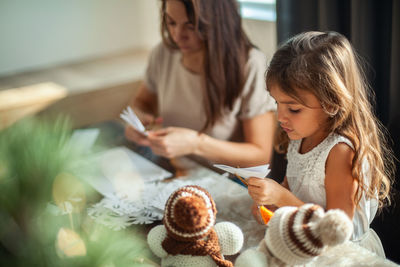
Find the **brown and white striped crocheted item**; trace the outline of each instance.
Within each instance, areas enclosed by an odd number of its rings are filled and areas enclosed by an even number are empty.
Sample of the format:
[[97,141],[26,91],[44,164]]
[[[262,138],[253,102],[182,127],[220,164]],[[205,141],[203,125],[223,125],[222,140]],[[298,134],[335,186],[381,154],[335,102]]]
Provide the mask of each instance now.
[[353,228],[352,222],[344,212],[340,210],[329,210],[326,214],[320,206],[313,204],[306,204],[298,208],[294,207],[283,207],[277,210],[268,225],[268,229],[266,232],[265,240],[267,247],[273,255],[285,263],[291,265],[298,265],[305,264],[322,253],[327,246],[333,246],[342,243],[350,238]]
[[211,256],[218,266],[233,266],[231,262],[224,259],[220,252],[220,247],[217,235],[213,227],[215,223],[217,210],[214,202],[209,193],[204,189],[198,186],[185,186],[172,193],[166,203],[164,214],[163,222],[167,232],[167,237],[162,243],[162,247],[170,254],[175,255],[180,254],[184,255],[203,256]]

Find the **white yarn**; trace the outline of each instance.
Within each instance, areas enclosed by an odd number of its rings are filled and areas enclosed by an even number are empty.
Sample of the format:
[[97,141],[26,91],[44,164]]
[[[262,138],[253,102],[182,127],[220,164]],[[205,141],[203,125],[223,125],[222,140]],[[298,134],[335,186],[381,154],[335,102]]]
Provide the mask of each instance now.
[[[287,264],[293,265],[306,264],[322,253],[327,245],[337,245],[349,239],[352,232],[352,224],[350,220],[344,212],[339,210],[333,210],[325,213],[322,208],[313,204],[306,204],[298,208],[292,207],[284,207],[277,210],[269,223],[269,227],[266,233],[265,241],[268,248],[274,256]],[[320,246],[316,241],[315,244],[312,240],[320,241]],[[289,223],[293,220],[293,224]]]
[[264,253],[255,249],[249,249],[240,254],[242,255],[240,255],[235,262],[235,267],[266,267],[270,266],[268,263],[266,256]]
[[242,232],[240,228],[234,224],[230,222],[220,222],[215,225],[214,228],[219,238],[219,242],[221,251],[221,254],[226,255],[233,255],[239,252],[243,245],[244,238]]
[[[361,266],[366,267],[398,267],[399,265],[391,261],[381,257],[364,248],[349,241],[334,247],[330,247],[312,261],[302,266],[305,267],[359,267]],[[254,248],[251,248],[240,254],[235,263],[235,267],[262,267],[260,266],[269,267],[283,267],[290,266],[279,261],[271,255],[264,254]],[[263,258],[261,254],[263,254]]]
[[350,221],[347,216],[343,211],[338,209],[334,210],[329,210],[318,224],[317,230],[323,243],[329,246],[334,246],[338,244],[342,243],[350,238],[350,236],[353,231],[353,225]]
[[167,233],[165,227],[161,225],[160,225],[153,227],[147,236],[147,241],[150,248],[155,255],[161,258],[165,258],[168,254],[163,248],[161,245],[163,240],[167,237]]
[[[359,251],[368,257],[376,263],[379,257],[352,243],[348,242],[351,234],[353,225],[348,216],[342,210],[330,210],[326,212],[320,207],[313,204],[306,204],[298,208],[294,207],[283,207],[278,209],[270,221],[264,239],[260,244],[258,248],[258,252],[243,252],[237,259],[235,266],[239,267],[250,266],[260,266],[261,263],[265,266],[286,266],[301,265],[314,267],[319,266],[359,266],[374,266],[366,263],[357,265],[355,260],[356,256],[355,251]],[[315,252],[316,256],[306,254],[300,249],[300,245],[295,243],[289,234],[290,226],[293,230],[294,234],[300,243],[305,247]],[[321,242],[322,247],[317,246],[317,241],[315,244],[305,234],[306,229],[310,230],[313,237]],[[342,251],[338,247],[350,247],[348,251]],[[261,260],[259,252],[263,253],[265,258]],[[290,219],[294,219],[292,227],[289,223]],[[337,261],[344,257],[349,257],[349,259]]]

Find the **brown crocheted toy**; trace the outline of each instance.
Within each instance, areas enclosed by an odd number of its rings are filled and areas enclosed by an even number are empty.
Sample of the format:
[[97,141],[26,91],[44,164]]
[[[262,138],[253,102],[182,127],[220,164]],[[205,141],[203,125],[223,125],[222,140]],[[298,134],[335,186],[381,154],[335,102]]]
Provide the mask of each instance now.
[[231,262],[224,259],[223,255],[232,255],[237,253],[241,248],[243,244],[243,235],[240,229],[232,223],[226,222],[222,222],[215,225],[216,216],[217,212],[215,204],[209,193],[204,189],[198,186],[185,186],[173,192],[167,201],[165,208],[163,221],[164,225],[153,228],[148,235],[148,242],[150,247],[155,254],[162,258],[162,265],[185,266],[234,266]]

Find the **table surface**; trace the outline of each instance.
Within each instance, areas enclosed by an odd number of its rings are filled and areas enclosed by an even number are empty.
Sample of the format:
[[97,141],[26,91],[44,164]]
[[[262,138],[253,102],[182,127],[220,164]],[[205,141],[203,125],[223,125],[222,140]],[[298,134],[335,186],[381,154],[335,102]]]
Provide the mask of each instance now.
[[[123,124],[116,120],[93,125],[88,128],[96,128],[100,129],[100,135],[97,142],[103,147],[114,147],[123,146],[128,148],[173,174],[173,179],[167,179],[166,183],[176,180],[183,181],[186,183],[199,184],[209,191],[216,204],[217,210],[217,222],[225,221],[229,221],[235,224],[241,228],[244,235],[244,243],[242,251],[250,247],[257,246],[259,242],[264,236],[266,227],[256,222],[251,213],[251,208],[252,200],[249,195],[246,188],[216,169],[204,162],[198,161],[192,158],[183,157],[172,161],[153,154],[149,148],[141,147],[135,145],[127,141],[123,134]],[[160,221],[143,228],[148,230],[161,222]]]
[[[225,221],[229,221],[240,227],[244,235],[244,244],[241,252],[251,247],[256,247],[264,237],[266,226],[258,224],[251,214],[251,208],[252,201],[245,187],[234,181],[227,176],[218,172],[201,162],[197,162],[192,159],[185,157],[171,161],[153,154],[150,149],[136,146],[125,139],[123,132],[123,124],[118,121],[110,121],[98,124],[91,127],[100,129],[100,134],[98,142],[107,147],[125,146],[153,162],[173,174],[173,178],[165,182],[166,186],[170,181],[181,181],[187,183],[197,184],[200,183],[205,189],[209,191],[215,202],[218,211],[217,216],[217,222]],[[153,227],[161,223],[161,220],[154,223],[145,225],[134,225],[127,227],[134,229],[141,229],[144,235]],[[357,246],[350,242],[345,245],[346,249],[354,250],[354,255],[361,252],[368,256],[368,251]],[[384,266],[393,266],[392,262],[380,258],[379,261]],[[233,262],[237,255],[228,257]],[[152,259],[159,263],[159,259],[155,257]],[[341,251],[338,247],[335,251]]]

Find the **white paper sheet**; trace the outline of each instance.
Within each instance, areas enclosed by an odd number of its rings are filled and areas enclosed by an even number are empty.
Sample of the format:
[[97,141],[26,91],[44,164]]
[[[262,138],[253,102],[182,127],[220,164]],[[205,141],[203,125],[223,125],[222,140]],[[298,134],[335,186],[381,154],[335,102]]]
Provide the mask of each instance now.
[[270,173],[269,164],[251,167],[245,168],[237,168],[226,165],[218,164],[214,164],[213,166],[228,172],[232,174],[235,174],[247,179],[247,178],[252,177],[264,178]]
[[71,137],[69,141],[69,144],[73,147],[78,149],[81,151],[86,152],[90,152],[90,151],[98,137],[100,133],[100,130],[96,128],[91,128],[87,129],[80,129],[74,130]]
[[159,181],[171,177],[171,173],[162,168],[140,155],[125,147],[117,147],[101,152],[92,159],[90,164],[95,164],[97,171],[95,174],[87,176],[86,179],[89,184],[99,192],[105,196],[110,195],[118,195],[122,197],[126,197],[132,200],[137,198],[144,183]]
[[126,122],[137,130],[145,135],[147,135],[146,129],[140,120],[131,108],[129,105],[120,115],[121,118]]

